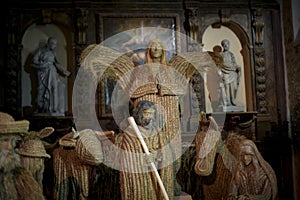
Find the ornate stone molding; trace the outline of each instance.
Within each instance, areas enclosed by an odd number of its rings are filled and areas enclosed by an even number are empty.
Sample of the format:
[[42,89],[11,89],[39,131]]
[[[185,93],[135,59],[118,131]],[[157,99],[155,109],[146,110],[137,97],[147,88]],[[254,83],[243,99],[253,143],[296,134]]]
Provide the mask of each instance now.
[[264,48],[260,47],[256,47],[255,50],[255,60],[256,80],[256,85],[257,104],[257,108],[260,113],[267,113],[268,109],[268,105],[266,97],[266,76],[265,78],[266,73],[265,60],[264,55],[265,57],[265,52]]
[[254,49],[254,59],[256,78],[256,91],[257,109],[259,113],[263,114],[267,114],[268,112],[268,103],[266,97],[266,77],[265,50],[263,46],[263,34],[264,22],[262,16],[262,12],[261,8],[257,8],[255,9],[251,9],[252,18],[252,22],[251,24],[254,36],[253,35]]

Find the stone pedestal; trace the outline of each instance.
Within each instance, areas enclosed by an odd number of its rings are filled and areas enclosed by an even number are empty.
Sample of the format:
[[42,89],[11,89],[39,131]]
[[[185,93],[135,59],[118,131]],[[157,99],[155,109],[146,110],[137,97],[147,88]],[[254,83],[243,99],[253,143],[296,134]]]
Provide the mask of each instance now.
[[245,111],[245,106],[219,106],[218,109],[220,112],[241,112]]

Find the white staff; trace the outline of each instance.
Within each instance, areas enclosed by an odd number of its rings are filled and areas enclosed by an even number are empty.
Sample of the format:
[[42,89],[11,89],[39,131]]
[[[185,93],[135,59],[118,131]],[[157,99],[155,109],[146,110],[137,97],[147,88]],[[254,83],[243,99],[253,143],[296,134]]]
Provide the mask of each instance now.
[[[144,151],[147,155],[150,155],[150,153],[146,144],[136,123],[133,117],[129,117],[128,120],[130,124],[133,128],[137,135],[142,145],[142,147]],[[165,188],[161,179],[154,163],[155,162],[151,162],[151,167],[153,171],[154,171],[160,187],[166,200],[169,200],[169,198]]]

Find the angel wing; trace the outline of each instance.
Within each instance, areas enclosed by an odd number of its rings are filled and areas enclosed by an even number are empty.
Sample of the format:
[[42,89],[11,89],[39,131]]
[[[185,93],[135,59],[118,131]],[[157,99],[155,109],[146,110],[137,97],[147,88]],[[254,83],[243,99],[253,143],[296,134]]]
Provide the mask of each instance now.
[[[173,56],[169,63],[171,67],[177,71],[180,75],[186,79],[185,81],[188,82],[191,77],[198,71],[198,72],[202,73],[211,69],[215,70],[221,65],[223,61],[221,56],[212,52],[186,52]],[[137,93],[143,93],[146,87],[149,93],[156,93],[157,91],[156,85],[149,83],[148,85],[143,78],[147,78],[148,71],[143,68],[142,75],[138,71],[136,66],[132,59],[125,54],[116,59],[108,68],[107,71],[108,74],[118,80],[121,86],[125,90],[130,94],[134,92],[130,90],[133,88],[138,89],[132,85],[135,80],[139,77],[144,77],[139,81],[144,82],[142,87],[138,88],[139,91]],[[184,82],[177,76],[175,80],[177,83]],[[134,95],[140,95],[136,94]]]
[[172,58],[170,61],[171,66],[173,66],[179,73],[183,75],[189,80],[197,71],[201,73],[206,71],[212,68],[219,67],[223,62],[223,58],[219,55],[213,52],[183,52],[185,53],[180,53]]
[[[132,74],[129,72],[136,68],[134,61],[130,57],[123,53],[103,45],[98,45],[92,44],[87,47],[82,53],[80,58],[81,64],[85,66],[89,66],[94,78],[98,79],[102,74],[106,74],[112,77],[117,80],[122,80],[120,83],[122,88],[126,89],[128,84],[132,81]],[[179,73],[189,79],[196,71],[200,72],[204,72],[209,68],[220,66],[223,62],[222,56],[219,55],[213,52],[184,52],[176,55],[172,57],[169,63]]]

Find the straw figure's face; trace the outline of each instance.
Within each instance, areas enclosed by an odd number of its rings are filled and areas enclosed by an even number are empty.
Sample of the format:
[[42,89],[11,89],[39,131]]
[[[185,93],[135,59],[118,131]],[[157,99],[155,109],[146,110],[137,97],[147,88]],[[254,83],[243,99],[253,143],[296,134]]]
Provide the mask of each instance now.
[[158,39],[154,39],[149,42],[149,43],[146,50],[146,63],[158,63],[166,65],[168,64],[166,57],[166,50],[164,45],[162,41]]
[[244,164],[246,166],[250,165],[253,160],[253,159],[255,156],[255,154],[251,146],[247,145],[243,145],[241,148],[241,160]]
[[160,43],[156,42],[157,43],[152,43],[150,47],[150,54],[152,58],[160,58],[162,56],[163,48]]
[[14,146],[13,141],[13,137],[9,135],[2,135],[4,136],[0,136],[0,152],[2,152],[4,150],[13,150]]
[[149,101],[144,100],[139,102],[138,102],[137,106],[136,106],[134,115],[138,125],[139,125],[145,128],[146,129],[150,130],[156,127],[157,125],[155,121],[156,110],[155,105],[154,103]]
[[150,109],[146,109],[142,111],[142,126],[144,126],[144,127],[150,124],[151,122],[152,120],[153,122],[155,110],[152,108],[148,108]]
[[18,154],[16,154],[14,150],[15,146],[16,136],[15,136],[11,134],[7,134],[3,135],[0,135],[0,171],[7,172],[11,171],[12,170],[18,165],[20,165],[20,158]]
[[0,171],[5,172],[9,172],[14,169],[18,166],[20,166],[20,159],[19,155],[15,152],[16,142],[16,141],[21,138],[19,137],[27,132],[28,132],[29,126],[29,121],[25,120],[15,121],[13,117],[10,115],[6,113],[0,112]]

